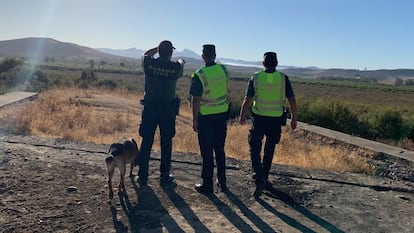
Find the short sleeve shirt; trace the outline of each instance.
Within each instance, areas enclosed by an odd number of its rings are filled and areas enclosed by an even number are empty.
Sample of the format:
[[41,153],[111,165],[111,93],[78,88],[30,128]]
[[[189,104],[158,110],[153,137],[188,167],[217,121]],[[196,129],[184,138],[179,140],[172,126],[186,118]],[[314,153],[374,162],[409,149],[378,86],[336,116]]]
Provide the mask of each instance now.
[[162,102],[171,102],[176,96],[176,85],[177,81],[183,74],[183,70],[182,66],[178,62],[174,62],[160,57],[156,58],[149,56],[144,56],[142,66],[144,70],[145,78],[145,90],[144,99],[145,101]]

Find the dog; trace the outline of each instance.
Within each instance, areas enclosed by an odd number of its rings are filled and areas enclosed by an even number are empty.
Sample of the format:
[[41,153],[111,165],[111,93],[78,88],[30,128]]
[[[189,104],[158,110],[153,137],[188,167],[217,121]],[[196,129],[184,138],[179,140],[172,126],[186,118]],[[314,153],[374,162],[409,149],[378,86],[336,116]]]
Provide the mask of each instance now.
[[108,156],[105,160],[106,165],[108,174],[108,181],[109,197],[112,201],[113,197],[112,178],[116,167],[117,167],[120,173],[120,180],[118,190],[119,195],[125,192],[124,178],[126,171],[127,164],[130,164],[130,171],[129,176],[132,176],[133,169],[135,165],[135,161],[139,158],[140,152],[136,142],[133,138],[128,139],[124,139],[110,145],[108,152]]

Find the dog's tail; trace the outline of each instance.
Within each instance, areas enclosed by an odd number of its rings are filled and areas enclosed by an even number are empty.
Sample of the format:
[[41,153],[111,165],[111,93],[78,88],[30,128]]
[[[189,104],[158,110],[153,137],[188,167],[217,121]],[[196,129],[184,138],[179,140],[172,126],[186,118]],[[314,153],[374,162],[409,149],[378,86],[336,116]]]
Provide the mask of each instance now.
[[114,157],[112,156],[108,156],[105,160],[105,162],[107,165],[112,163],[114,161]]

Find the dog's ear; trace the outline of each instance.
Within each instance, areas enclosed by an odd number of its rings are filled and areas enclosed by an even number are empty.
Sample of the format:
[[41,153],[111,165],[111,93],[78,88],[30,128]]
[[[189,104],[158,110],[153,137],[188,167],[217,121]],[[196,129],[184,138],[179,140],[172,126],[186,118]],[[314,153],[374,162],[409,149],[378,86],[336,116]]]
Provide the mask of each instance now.
[[118,156],[124,152],[126,148],[125,148],[123,144],[117,143],[116,144],[112,144],[110,149],[109,152],[112,156]]

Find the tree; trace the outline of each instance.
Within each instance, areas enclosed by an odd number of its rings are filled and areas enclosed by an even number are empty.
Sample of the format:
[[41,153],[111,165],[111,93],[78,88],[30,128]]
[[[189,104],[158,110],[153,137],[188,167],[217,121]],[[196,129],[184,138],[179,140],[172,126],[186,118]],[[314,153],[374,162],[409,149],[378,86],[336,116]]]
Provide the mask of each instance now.
[[406,87],[407,86],[414,86],[414,79],[409,79],[405,80]]
[[7,72],[13,69],[18,66],[22,65],[24,63],[21,61],[17,60],[13,58],[8,58],[4,60],[0,63],[0,73],[3,72]]
[[31,87],[29,89],[30,91],[34,91],[39,92],[48,89],[50,86],[50,81],[46,74],[44,73],[40,70],[36,70],[33,74],[31,79],[30,80]]
[[395,86],[402,86],[404,84],[404,80],[400,78],[396,78],[395,82]]
[[92,70],[94,70],[95,61],[92,59],[89,60],[90,68]]

